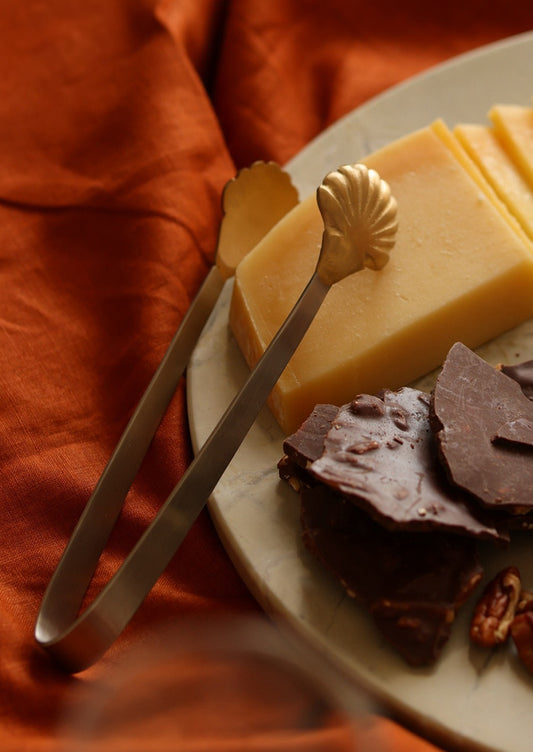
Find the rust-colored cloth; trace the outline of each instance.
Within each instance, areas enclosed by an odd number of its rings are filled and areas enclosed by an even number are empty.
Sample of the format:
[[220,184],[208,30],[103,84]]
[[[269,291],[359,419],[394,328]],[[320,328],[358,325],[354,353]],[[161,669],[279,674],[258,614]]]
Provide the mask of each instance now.
[[[43,592],[75,524],[113,448],[214,257],[222,187],[237,169],[261,158],[285,162],[330,123],[385,88],[455,54],[528,29],[533,19],[529,3],[451,0],[443,5],[420,0],[372,3],[355,0],[92,0],[74,3],[69,0],[0,0],[0,511],[2,538],[0,553],[0,750],[59,750],[58,729],[70,696],[79,685],[92,685],[109,665],[161,622],[190,615],[237,614],[259,610],[230,563],[205,512],[125,632],[101,662],[78,677],[65,677],[33,643],[33,627]],[[156,437],[99,567],[94,588],[99,586],[117,566],[191,460],[182,384]],[[427,752],[434,748],[388,720],[376,718],[372,727],[386,734],[389,752]],[[171,749],[172,741],[163,723],[152,739],[154,749]],[[293,738],[286,749],[314,748]],[[374,731],[366,729],[369,750]]]

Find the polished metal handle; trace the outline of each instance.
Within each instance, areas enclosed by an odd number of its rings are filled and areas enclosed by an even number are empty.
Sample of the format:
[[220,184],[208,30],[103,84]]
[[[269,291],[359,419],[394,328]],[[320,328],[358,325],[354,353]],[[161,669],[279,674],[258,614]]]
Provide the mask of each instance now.
[[[324,232],[319,259],[314,273],[291,312],[240,390],[151,524],[106,586],[80,616],[76,614],[103,547],[98,513],[89,508],[83,514],[44,596],[35,631],[37,641],[54,655],[67,670],[74,672],[84,669],[100,657],[125,627],[177,550],[248,431],[319,309],[331,285],[348,275],[367,266],[379,270],[385,263],[396,232],[396,206],[388,187],[374,172],[358,164],[329,174],[316,193],[324,224]],[[354,198],[365,199],[354,213]],[[386,217],[387,232],[383,232],[382,217]],[[371,226],[377,227],[376,233],[368,230]]]

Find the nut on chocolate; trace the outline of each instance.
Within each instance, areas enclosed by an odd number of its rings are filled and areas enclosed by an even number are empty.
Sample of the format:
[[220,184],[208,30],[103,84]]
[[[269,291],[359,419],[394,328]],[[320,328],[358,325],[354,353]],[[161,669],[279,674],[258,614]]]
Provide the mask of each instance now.
[[377,396],[359,395],[350,403],[340,408],[325,437],[323,454],[309,466],[309,471],[315,479],[337,491],[389,529],[419,531],[437,530],[490,539],[507,539],[494,523],[483,518],[483,510],[472,508],[470,496],[451,486],[438,462],[435,442],[429,423],[429,395],[415,389],[404,388],[394,392],[387,390]]

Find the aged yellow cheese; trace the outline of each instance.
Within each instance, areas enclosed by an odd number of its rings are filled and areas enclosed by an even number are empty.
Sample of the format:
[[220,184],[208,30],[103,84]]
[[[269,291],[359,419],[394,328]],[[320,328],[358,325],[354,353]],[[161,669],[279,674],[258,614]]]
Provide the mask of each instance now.
[[496,134],[494,128],[479,124],[462,124],[454,127],[454,134],[477,166],[494,189],[496,193],[518,220],[529,236],[533,239],[533,192],[528,182]]
[[[374,392],[383,387],[395,388],[407,383],[440,365],[452,343],[459,339],[472,348],[533,315],[533,245],[465,155],[441,121],[388,145],[363,161],[387,180],[398,203],[399,231],[389,263],[380,273],[365,269],[332,287],[318,314],[270,397],[270,407],[285,433],[295,430],[318,402],[342,404],[359,392]],[[230,312],[230,325],[249,366],[255,363],[303,290],[315,267],[323,226],[314,195],[309,197],[278,223],[238,266]]]

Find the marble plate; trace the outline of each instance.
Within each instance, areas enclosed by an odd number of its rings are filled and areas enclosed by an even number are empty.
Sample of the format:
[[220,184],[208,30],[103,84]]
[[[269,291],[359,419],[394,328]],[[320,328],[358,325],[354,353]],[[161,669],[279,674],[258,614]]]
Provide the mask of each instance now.
[[[489,654],[468,644],[467,633],[471,604],[465,606],[437,665],[427,669],[411,669],[383,643],[369,619],[302,547],[300,536],[298,499],[277,477],[276,464],[281,455],[283,435],[267,408],[263,410],[217,487],[209,503],[210,512],[225,547],[253,594],[268,613],[281,615],[307,639],[350,674],[382,708],[437,743],[455,749],[491,752],[531,752],[533,733],[533,678],[522,668],[510,647]],[[533,93],[533,33],[527,33],[464,55],[394,88],[363,105],[324,132],[287,165],[302,197],[313,191],[327,172],[346,162],[352,162],[392,140],[441,117],[450,125],[467,121],[483,122],[492,103],[530,104]],[[247,369],[229,331],[227,315],[232,285],[228,283],[197,347],[188,370],[188,405],[193,446],[200,447],[248,373]],[[533,322],[529,322],[479,350],[491,362],[514,362],[533,357]],[[533,588],[532,538],[517,539],[509,550],[495,551],[491,546],[482,552],[488,576],[510,562],[520,566],[527,587]],[[422,384],[430,388],[433,376],[427,376]]]

